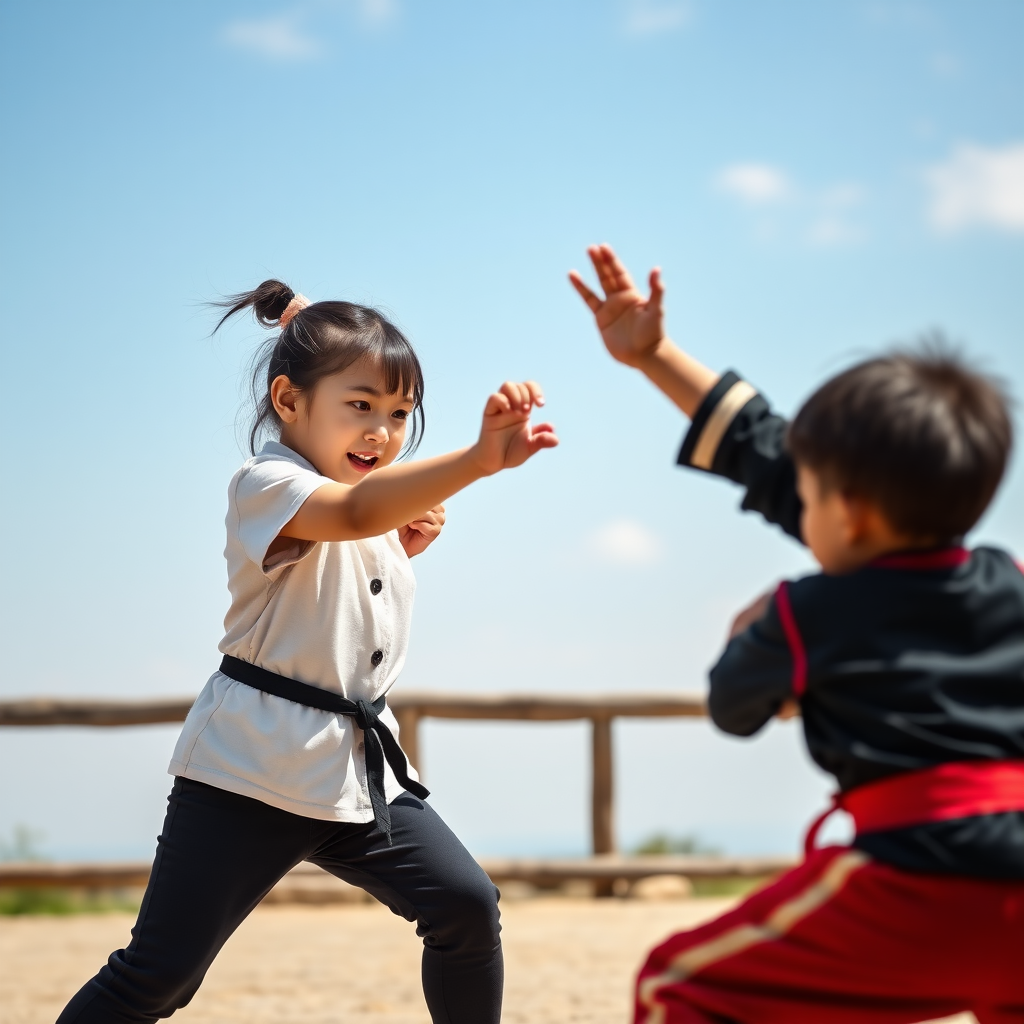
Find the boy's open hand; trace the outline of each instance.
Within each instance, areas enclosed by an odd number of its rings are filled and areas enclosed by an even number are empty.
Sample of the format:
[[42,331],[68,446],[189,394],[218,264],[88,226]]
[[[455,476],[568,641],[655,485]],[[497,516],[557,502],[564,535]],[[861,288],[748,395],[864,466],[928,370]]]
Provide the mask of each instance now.
[[473,453],[482,470],[488,474],[520,465],[541,449],[555,447],[559,442],[550,423],[532,425],[529,419],[532,408],[544,405],[544,399],[539,385],[533,382],[520,383],[506,382],[498,391],[490,396],[484,411],[481,433]]
[[399,539],[410,558],[423,552],[438,537],[445,522],[445,507],[442,503],[423,515],[399,529]]
[[587,249],[605,296],[603,302],[584,282],[576,270],[569,272],[570,281],[594,314],[596,323],[608,352],[618,361],[631,366],[638,366],[646,356],[652,353],[664,337],[662,303],[664,292],[658,267],[652,270],[649,277],[651,296],[645,300],[634,284],[627,270],[607,244]]

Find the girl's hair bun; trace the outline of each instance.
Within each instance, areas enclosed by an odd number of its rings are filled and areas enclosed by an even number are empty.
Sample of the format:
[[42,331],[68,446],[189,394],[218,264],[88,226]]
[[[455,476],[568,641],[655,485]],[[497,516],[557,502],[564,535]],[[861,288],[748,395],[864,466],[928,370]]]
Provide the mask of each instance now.
[[250,292],[243,292],[228,296],[213,304],[226,310],[214,329],[214,333],[232,316],[248,308],[252,308],[254,318],[263,326],[269,328],[274,328],[295,294],[287,284],[275,279],[267,279]]

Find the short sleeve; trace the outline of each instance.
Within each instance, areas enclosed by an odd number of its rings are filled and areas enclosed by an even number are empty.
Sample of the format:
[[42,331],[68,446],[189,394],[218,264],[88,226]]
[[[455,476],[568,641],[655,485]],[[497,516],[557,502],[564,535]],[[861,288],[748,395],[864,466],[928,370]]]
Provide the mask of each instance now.
[[[245,556],[263,570],[268,548],[310,495],[330,480],[282,457],[258,459],[242,471],[237,478],[233,498],[238,539]],[[275,562],[274,568],[295,560],[309,549],[307,545],[296,551],[296,557]]]

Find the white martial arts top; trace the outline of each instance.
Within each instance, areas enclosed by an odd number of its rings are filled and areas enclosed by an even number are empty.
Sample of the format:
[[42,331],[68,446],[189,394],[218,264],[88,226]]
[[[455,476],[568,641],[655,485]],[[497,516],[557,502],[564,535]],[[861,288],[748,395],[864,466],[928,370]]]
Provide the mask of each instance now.
[[[398,677],[406,656],[415,580],[397,532],[362,540],[341,542],[300,542],[266,560],[266,551],[310,494],[329,480],[298,454],[279,442],[268,442],[257,456],[247,460],[231,480],[228,495],[226,560],[231,601],[220,651],[292,679],[340,693],[349,700],[373,700],[385,693]],[[361,733],[349,717],[314,709],[268,694],[217,672],[211,677],[189,713],[168,769],[170,774],[193,779],[308,817],[349,822],[372,822]],[[385,765],[385,793],[389,802],[403,792],[390,767]],[[398,723],[389,708],[379,716],[397,737]]]

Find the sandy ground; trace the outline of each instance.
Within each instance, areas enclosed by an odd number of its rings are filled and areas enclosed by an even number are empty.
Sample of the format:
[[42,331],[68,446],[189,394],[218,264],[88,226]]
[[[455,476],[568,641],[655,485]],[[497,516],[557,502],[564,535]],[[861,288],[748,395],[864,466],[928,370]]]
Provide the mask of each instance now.
[[[173,1018],[183,1024],[336,1024],[369,1020],[378,1024],[429,1024],[418,981],[420,944],[411,926],[376,904],[326,907],[264,906],[257,910],[228,943],[192,1004]],[[630,981],[644,951],[671,931],[703,921],[730,905],[730,900],[708,899],[656,902],[554,898],[540,898],[502,904],[507,977],[504,1020],[508,1024],[621,1024],[629,1020]],[[0,1023],[5,1024],[51,1024],[67,999],[100,965],[110,950],[126,944],[133,918],[125,913],[63,917],[0,918]],[[971,1015],[949,1019],[964,1024],[975,1020]]]

